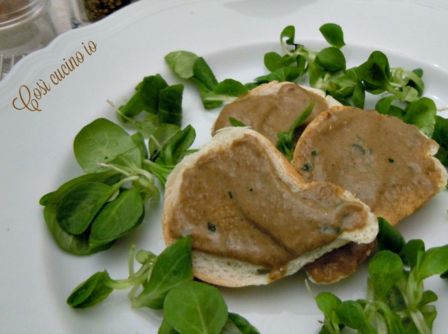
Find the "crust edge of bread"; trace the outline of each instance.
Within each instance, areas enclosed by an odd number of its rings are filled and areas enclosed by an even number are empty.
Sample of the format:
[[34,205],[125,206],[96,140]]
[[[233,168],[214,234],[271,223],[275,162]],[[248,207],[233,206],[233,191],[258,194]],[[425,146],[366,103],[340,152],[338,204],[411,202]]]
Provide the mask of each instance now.
[[256,95],[260,96],[271,95],[277,94],[277,93],[283,85],[294,84],[309,92],[313,93],[325,99],[329,107],[337,106],[341,106],[341,103],[339,102],[330,95],[325,94],[323,90],[287,81],[280,82],[278,81],[271,81],[271,82],[263,84],[251,90],[247,96],[252,95]]
[[[168,179],[166,186],[163,219],[163,232],[165,241],[168,245],[176,241],[170,236],[168,223],[174,212],[174,207],[178,199],[184,171],[193,166],[199,158],[216,150],[221,150],[231,145],[233,141],[242,138],[247,135],[253,136],[265,147],[270,159],[283,182],[287,183],[294,192],[310,187],[314,183],[305,183],[292,166],[272,145],[264,136],[248,128],[236,127],[222,128],[215,136],[213,140],[199,151],[184,158],[182,162],[175,167]],[[205,253],[193,250],[193,273],[198,278],[213,284],[229,287],[239,287],[253,285],[262,285],[270,283],[274,280],[269,273],[261,273],[264,268],[250,263]],[[306,253],[288,263],[278,278],[291,275],[301,269],[304,265],[313,261],[325,254],[352,241],[359,243],[368,243],[374,240],[378,231],[378,226],[376,217],[367,206],[356,198],[349,192],[338,187],[341,191],[341,198],[362,204],[368,214],[366,224],[362,229],[343,233],[331,243]]]

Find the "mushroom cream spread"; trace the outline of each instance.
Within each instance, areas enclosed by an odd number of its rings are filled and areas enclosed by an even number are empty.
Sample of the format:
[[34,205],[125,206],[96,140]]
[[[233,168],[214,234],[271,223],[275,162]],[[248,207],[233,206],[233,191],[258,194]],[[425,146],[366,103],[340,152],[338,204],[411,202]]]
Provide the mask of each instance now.
[[321,112],[329,108],[329,105],[325,98],[311,91],[292,83],[285,84],[273,82],[272,83],[261,86],[253,90],[247,95],[225,106],[219,115],[215,123],[213,130],[213,134],[221,128],[230,126],[229,119],[231,117],[236,119],[268,138],[275,145],[277,142],[277,136],[280,131],[288,131],[291,125],[294,121],[306,108],[310,103],[314,104],[313,111],[308,120],[309,122]]
[[446,183],[446,171],[438,160],[433,158],[438,146],[435,142],[427,137],[415,126],[409,125],[394,117],[382,115],[376,112],[347,107],[335,107],[324,113],[312,122],[300,138],[294,152],[293,164],[302,176],[308,181],[325,181],[334,183],[349,191],[370,207],[377,216],[383,217],[394,225],[412,213],[442,189]]
[[[339,187],[325,183],[304,184],[292,168],[282,171],[289,174],[289,183],[285,181],[267,153],[267,148],[252,136],[245,135],[232,143],[230,148],[221,150],[211,150],[207,155],[201,156],[194,166],[186,167],[183,172],[178,201],[169,224],[169,234],[176,239],[184,235],[191,235],[193,240],[193,249],[216,255],[235,259],[266,267],[271,270],[280,268],[292,260],[307,252],[328,244],[337,238],[342,232],[362,229],[367,219],[368,211],[363,204],[353,199],[347,199]],[[283,159],[272,147],[273,152]]]

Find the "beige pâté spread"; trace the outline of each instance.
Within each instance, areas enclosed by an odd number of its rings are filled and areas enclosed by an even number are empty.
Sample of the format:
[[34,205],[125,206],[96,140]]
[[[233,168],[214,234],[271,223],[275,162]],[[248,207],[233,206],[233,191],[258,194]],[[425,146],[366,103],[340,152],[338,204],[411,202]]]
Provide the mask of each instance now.
[[[308,119],[309,122],[320,113],[328,108],[328,104],[325,99],[321,96],[292,83],[282,84],[277,93],[266,95],[251,93],[225,106],[216,120],[213,130],[214,133],[221,128],[229,126],[229,118],[233,117],[268,138],[274,145],[277,143],[278,133],[282,131],[288,131],[292,124],[306,108],[310,103],[314,104],[313,112]],[[269,91],[269,88],[264,89]]]
[[311,123],[299,140],[294,153],[293,164],[302,176],[308,181],[325,181],[334,183],[351,192],[370,207],[376,215],[386,218],[393,225],[410,214],[437,193],[444,178],[440,168],[431,156],[435,142],[423,135],[417,127],[406,124],[397,118],[355,108],[347,107],[336,107],[320,115],[317,124]]
[[178,193],[179,201],[169,225],[169,234],[175,238],[185,235],[192,235],[193,249],[216,255],[244,261],[271,269],[280,268],[290,261],[311,250],[322,247],[334,240],[344,231],[348,231],[363,227],[366,220],[367,212],[361,203],[341,199],[342,188],[326,184],[307,185],[308,190],[299,190],[297,184],[300,180],[293,170],[288,183],[282,180],[272,161],[268,156],[265,148],[254,136],[246,135],[232,143],[230,148],[214,150],[203,156],[192,166],[183,171],[182,185]]

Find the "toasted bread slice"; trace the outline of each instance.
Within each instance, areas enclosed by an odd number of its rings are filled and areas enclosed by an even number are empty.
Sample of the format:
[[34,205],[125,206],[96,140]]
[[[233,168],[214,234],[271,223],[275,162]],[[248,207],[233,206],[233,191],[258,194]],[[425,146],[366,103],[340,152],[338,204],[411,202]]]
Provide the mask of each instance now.
[[191,235],[193,242],[193,270],[196,277],[213,284],[231,287],[267,284],[284,276],[293,274],[306,264],[320,257],[324,254],[349,242],[368,243],[375,239],[378,228],[376,218],[367,206],[348,192],[335,185],[319,182],[305,183],[287,160],[278,152],[270,141],[255,131],[245,128],[226,128],[219,132],[207,146],[183,159],[170,174],[166,186],[163,223],[165,241],[169,245],[182,236]]
[[[374,111],[366,111],[350,107],[335,107],[318,115],[314,121],[310,123],[300,138],[296,146],[292,163],[306,181],[325,181],[334,183],[351,192],[370,207],[375,214],[388,220],[391,224],[395,224],[411,214],[444,188],[447,181],[447,171],[434,156],[438,149],[438,144],[426,136],[415,126],[409,125],[394,117],[382,115]],[[369,253],[373,251],[374,246],[358,248],[353,245],[338,250],[333,254],[329,253],[309,268],[308,273],[315,282],[322,283],[333,283],[353,273],[364,257],[354,251]]]
[[351,192],[371,208],[376,215],[384,218],[394,225],[411,214],[444,188],[447,181],[447,173],[445,167],[434,156],[438,149],[438,144],[423,134],[417,127],[405,123],[394,117],[350,107],[334,107],[318,116],[306,129],[300,138],[296,146],[292,163],[305,180],[332,182]]
[[332,106],[338,106],[341,104],[330,96],[326,96],[324,92],[318,89],[302,86],[289,82],[273,82],[261,85],[252,90],[246,95],[229,104],[224,107],[216,120],[212,130],[213,136],[219,129],[230,126],[229,118],[234,118],[267,137],[274,145],[277,143],[278,138],[277,134],[282,131],[288,131],[291,125],[294,121],[306,108],[311,103],[315,104],[312,114],[307,118],[307,124],[321,112]]
[[376,252],[377,248],[377,239],[372,242],[365,244],[360,244],[351,242],[342,247],[325,254],[315,261],[306,265],[304,269],[312,282],[323,285],[328,284],[333,284],[350,276],[357,271],[358,267],[370,256]]

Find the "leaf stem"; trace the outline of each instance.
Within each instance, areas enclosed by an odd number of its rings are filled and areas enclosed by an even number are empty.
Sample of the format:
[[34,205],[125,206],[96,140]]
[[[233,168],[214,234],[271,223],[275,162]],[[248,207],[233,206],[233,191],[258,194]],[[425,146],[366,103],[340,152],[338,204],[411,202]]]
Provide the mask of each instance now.
[[414,310],[410,312],[410,314],[412,319],[420,334],[431,334],[431,330],[426,323],[424,318],[422,314],[419,310]]
[[131,176],[131,173],[113,164],[101,163],[97,164],[102,167],[109,168],[118,172],[126,176]]
[[[131,272],[132,272],[127,279],[114,280],[110,279],[107,283],[107,287],[108,286],[114,289],[126,289],[132,287],[137,287],[149,278],[150,276],[157,257],[154,254],[152,257],[148,257],[147,262],[141,266],[141,267],[136,273],[132,267]],[[131,265],[133,268],[134,260],[133,258],[130,262],[130,267]]]
[[121,186],[127,182],[137,180],[138,178],[138,176],[130,176],[121,180],[115,184],[113,186],[113,193],[114,193],[119,190]]
[[128,269],[129,277],[133,276],[135,272],[134,266],[135,260],[136,248],[135,244],[132,244],[129,251],[128,256]]

